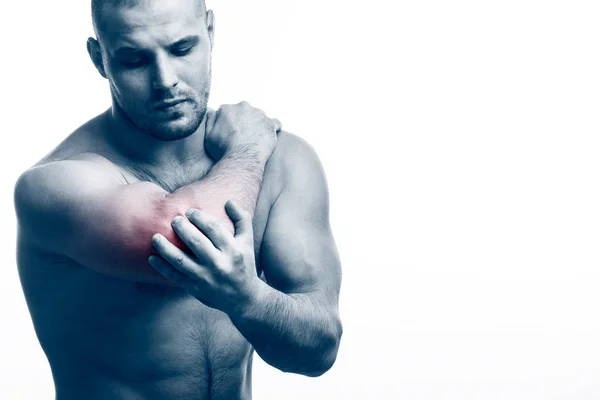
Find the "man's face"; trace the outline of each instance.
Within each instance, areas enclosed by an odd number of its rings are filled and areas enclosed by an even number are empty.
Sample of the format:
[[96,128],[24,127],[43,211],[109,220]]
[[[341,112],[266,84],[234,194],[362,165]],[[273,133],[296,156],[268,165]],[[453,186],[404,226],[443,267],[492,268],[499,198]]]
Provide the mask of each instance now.
[[178,140],[195,133],[206,114],[211,78],[212,14],[198,15],[195,0],[153,0],[139,2],[134,8],[106,6],[102,12],[100,40],[104,67],[115,103],[130,121],[142,131],[162,141]]

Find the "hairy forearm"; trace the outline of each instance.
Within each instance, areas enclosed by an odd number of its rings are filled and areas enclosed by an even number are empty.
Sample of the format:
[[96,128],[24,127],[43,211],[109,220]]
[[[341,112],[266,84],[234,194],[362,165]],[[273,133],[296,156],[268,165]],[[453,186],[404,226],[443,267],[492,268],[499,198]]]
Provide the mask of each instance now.
[[224,155],[222,159],[217,162],[203,179],[178,189],[165,196],[166,208],[175,208],[174,212],[182,214],[190,207],[201,209],[221,219],[228,229],[233,233],[233,224],[227,216],[224,207],[227,200],[232,200],[241,207],[253,215],[260,190],[265,166],[265,162],[253,147],[241,147]]
[[322,305],[328,303],[319,299],[320,294],[285,294],[263,283],[255,292],[256,296],[252,301],[229,314],[231,321],[253,346],[259,355],[269,364],[285,372],[291,372],[311,376],[318,376],[326,372],[333,364],[335,360],[342,332],[342,327],[337,313]]

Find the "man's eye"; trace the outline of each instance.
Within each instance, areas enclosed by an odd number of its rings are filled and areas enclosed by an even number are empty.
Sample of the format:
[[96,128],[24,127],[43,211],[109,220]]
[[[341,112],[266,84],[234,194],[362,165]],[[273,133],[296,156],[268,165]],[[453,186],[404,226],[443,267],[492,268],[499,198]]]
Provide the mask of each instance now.
[[130,57],[124,58],[120,60],[120,64],[126,67],[135,68],[135,67],[139,67],[145,64],[146,62],[146,58],[141,56],[137,57]]
[[176,56],[184,56],[190,53],[193,47],[194,46],[189,46],[191,47],[176,48],[171,50],[172,54],[173,54]]

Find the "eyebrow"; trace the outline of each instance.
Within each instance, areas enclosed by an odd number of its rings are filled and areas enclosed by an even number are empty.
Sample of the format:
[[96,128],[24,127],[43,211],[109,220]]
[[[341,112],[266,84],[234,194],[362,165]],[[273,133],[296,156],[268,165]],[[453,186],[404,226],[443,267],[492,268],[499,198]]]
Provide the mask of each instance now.
[[[169,49],[174,47],[187,45],[192,46],[196,45],[200,40],[199,36],[195,35],[190,35],[181,39],[174,43],[169,45]],[[127,45],[120,47],[113,53],[116,55],[125,55],[133,53],[137,53],[143,51],[143,49],[141,49]]]

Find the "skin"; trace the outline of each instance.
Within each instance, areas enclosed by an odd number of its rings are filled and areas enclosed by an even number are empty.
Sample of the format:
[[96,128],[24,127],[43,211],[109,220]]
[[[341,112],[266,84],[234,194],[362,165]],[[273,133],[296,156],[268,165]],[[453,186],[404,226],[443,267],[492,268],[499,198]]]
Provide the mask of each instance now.
[[[251,362],[254,349],[271,365],[285,371],[316,377],[329,369],[335,360],[342,333],[337,304],[342,271],[329,224],[327,185],[318,157],[306,142],[284,131],[275,136],[278,124],[246,103],[208,111],[203,101],[210,86],[210,55],[214,29],[212,11],[200,16],[190,11],[194,0],[151,1],[132,9],[104,9],[114,23],[99,41],[88,40],[88,50],[96,68],[109,82],[114,99],[111,109],[80,127],[18,180],[15,189],[15,206],[19,223],[18,250],[19,273],[36,332],[52,368],[58,399],[251,399]],[[148,61],[144,67],[124,68],[115,50],[124,44],[142,50]],[[175,54],[171,49],[192,35],[199,39],[187,55]],[[152,108],[158,102],[185,96],[185,103],[165,111]]]

